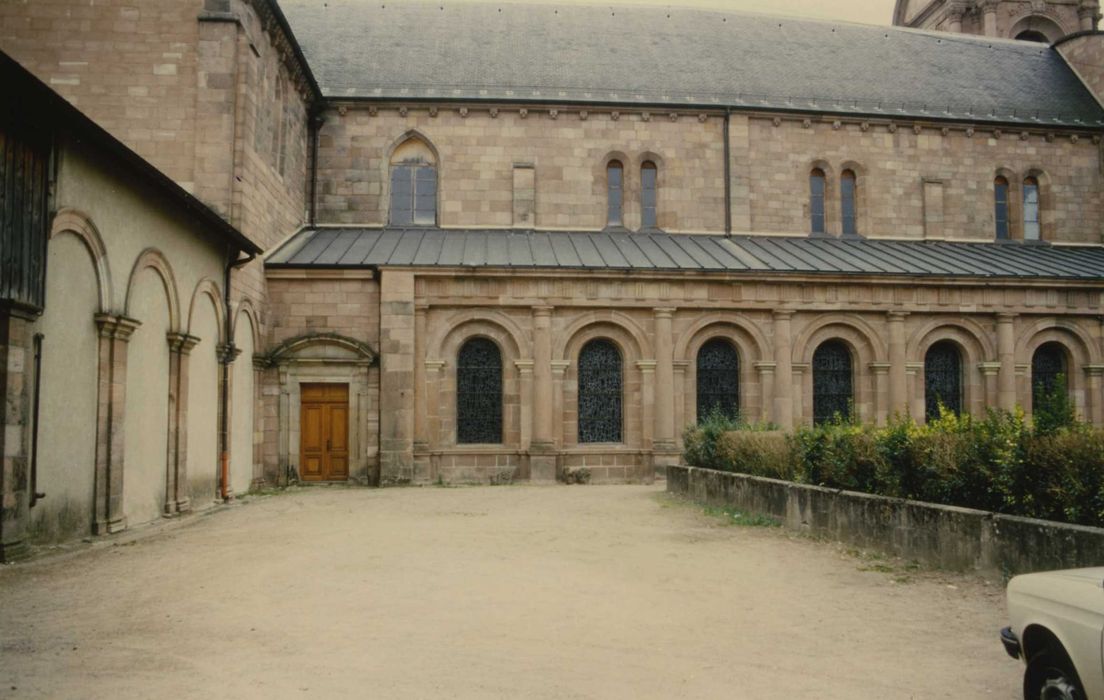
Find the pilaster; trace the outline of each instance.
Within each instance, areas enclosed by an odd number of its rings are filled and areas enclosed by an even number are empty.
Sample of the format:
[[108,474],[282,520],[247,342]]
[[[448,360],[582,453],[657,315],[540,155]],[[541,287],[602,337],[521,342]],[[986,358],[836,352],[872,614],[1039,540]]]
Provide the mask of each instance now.
[[771,406],[774,394],[774,385],[776,370],[776,362],[756,362],[754,365],[759,377],[760,389],[760,409],[758,413],[758,420],[765,422],[771,422]]
[[907,415],[909,411],[906,369],[907,358],[906,353],[905,320],[908,315],[906,312],[892,311],[887,314],[889,333],[889,363],[884,370],[888,375],[888,407],[887,414],[898,412]]
[[1015,330],[1016,314],[1000,313],[997,317],[998,360],[1000,364],[998,379],[998,404],[1000,408],[1011,411],[1015,408],[1016,400]]
[[655,370],[655,421],[653,449],[668,452],[675,449],[674,418],[674,381],[672,324],[675,308],[655,308],[654,313],[656,359]]
[[429,445],[427,427],[427,396],[425,369],[426,353],[425,340],[426,342],[427,306],[423,305],[416,305],[414,323],[414,447],[414,451],[425,451]]
[[388,270],[381,272],[380,283],[381,312],[380,321],[380,464],[382,484],[410,483],[414,476],[413,452],[414,432],[414,342],[415,320],[414,295],[414,273],[404,270]]
[[790,310],[778,310],[773,313],[773,336],[775,371],[775,386],[773,420],[782,430],[791,430],[794,425],[794,402],[791,323],[794,312]]
[[117,532],[126,528],[126,520],[123,508],[125,428],[126,424],[125,409],[126,404],[128,343],[134,331],[141,325],[139,321],[119,316],[100,314],[94,317],[99,331],[98,395],[93,527],[94,534],[105,534]]
[[169,347],[169,376],[168,449],[166,491],[163,514],[169,516],[190,510],[190,501],[187,488],[187,446],[189,363],[190,352],[201,339],[182,333],[171,332],[166,335]]

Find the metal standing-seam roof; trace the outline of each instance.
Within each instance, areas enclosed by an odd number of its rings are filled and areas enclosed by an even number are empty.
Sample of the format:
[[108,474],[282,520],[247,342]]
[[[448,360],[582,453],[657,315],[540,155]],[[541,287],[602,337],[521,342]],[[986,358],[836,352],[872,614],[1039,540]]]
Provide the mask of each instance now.
[[1070,279],[1104,282],[1104,247],[1062,247],[1041,245],[759,236],[738,236],[644,233],[477,230],[346,228],[304,229],[267,259],[268,268],[460,267],[465,268],[548,269],[791,273]]
[[375,0],[279,0],[325,96],[332,98],[435,99],[726,107],[974,121],[1097,127],[1104,123],[1104,111],[1055,49],[1042,44],[899,28],[670,7],[604,6],[402,0],[398,3]]

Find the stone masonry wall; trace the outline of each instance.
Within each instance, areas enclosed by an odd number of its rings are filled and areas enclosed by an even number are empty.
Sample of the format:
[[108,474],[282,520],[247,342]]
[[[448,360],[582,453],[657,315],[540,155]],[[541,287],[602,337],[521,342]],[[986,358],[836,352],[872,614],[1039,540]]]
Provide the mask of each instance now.
[[[446,227],[508,227],[514,224],[514,164],[533,164],[535,174],[535,228],[597,230],[606,226],[606,161],[616,156],[626,165],[625,225],[632,230],[639,226],[639,165],[648,158],[659,164],[659,226],[670,231],[715,233],[724,231],[723,115],[709,114],[562,109],[553,117],[549,109],[351,106],[330,112],[320,136],[319,201],[321,223],[383,225],[387,220],[388,156],[391,149],[412,134],[424,139],[439,155],[439,224]],[[1030,174],[1041,180],[1043,239],[1063,242],[1100,243],[1104,218],[1104,192],[1099,139],[1081,134],[912,123],[734,114],[730,126],[733,229],[735,233],[805,234],[809,232],[809,172],[819,166],[828,173],[827,216],[829,233],[840,233],[839,174],[847,167],[858,175],[858,233],[872,237],[992,240],[994,235],[993,181],[999,173],[1010,181],[1013,237],[1021,235],[1020,184]],[[925,203],[925,186],[943,193],[936,213],[937,199]],[[943,219],[939,228],[925,227],[925,219]]]
[[1092,34],[1078,37],[1062,43],[1057,46],[1057,50],[1062,53],[1069,65],[1074,69],[1093,92],[1098,100],[1104,99],[1104,34]]

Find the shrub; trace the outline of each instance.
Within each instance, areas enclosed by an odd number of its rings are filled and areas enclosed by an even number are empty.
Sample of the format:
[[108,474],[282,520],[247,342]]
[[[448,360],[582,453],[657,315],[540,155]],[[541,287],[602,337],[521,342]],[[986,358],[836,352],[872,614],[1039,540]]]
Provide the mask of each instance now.
[[721,469],[785,480],[794,480],[794,457],[786,438],[782,433],[747,430],[741,430],[725,433],[719,438],[716,448],[716,457]]
[[725,467],[718,458],[717,451],[718,442],[723,435],[746,427],[739,418],[730,416],[716,409],[694,426],[688,426],[684,432],[684,456],[687,463],[702,467],[716,469],[724,469]]

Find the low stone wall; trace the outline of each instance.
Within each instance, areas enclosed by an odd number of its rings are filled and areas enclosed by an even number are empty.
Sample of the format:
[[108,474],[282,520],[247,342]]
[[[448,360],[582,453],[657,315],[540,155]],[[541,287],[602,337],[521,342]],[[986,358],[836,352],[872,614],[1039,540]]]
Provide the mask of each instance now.
[[1036,571],[1104,565],[1104,529],[1023,518],[958,507],[917,502],[685,466],[668,468],[667,490],[707,505],[731,507],[777,518],[788,527],[945,569],[977,572],[992,578]]

